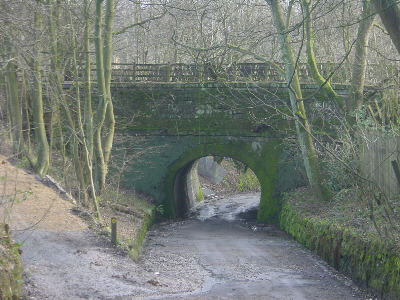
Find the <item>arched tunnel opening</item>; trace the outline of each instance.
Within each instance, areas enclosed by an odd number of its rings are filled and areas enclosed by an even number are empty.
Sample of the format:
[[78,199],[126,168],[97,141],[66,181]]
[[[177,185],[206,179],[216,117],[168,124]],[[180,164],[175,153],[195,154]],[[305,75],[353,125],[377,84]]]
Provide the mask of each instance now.
[[249,166],[244,163],[229,157],[211,156],[206,156],[190,162],[177,171],[174,182],[174,199],[177,210],[177,217],[182,218],[186,217],[194,208],[211,206],[213,209],[203,209],[200,213],[202,218],[213,217],[219,215],[219,217],[232,220],[237,217],[243,219],[256,220],[260,199],[261,185],[256,175]]
[[280,204],[280,200],[278,192],[278,172],[281,153],[281,146],[278,139],[268,139],[261,142],[251,142],[231,141],[228,143],[213,143],[201,144],[195,147],[188,149],[183,153],[172,163],[168,167],[164,182],[164,192],[165,197],[163,202],[164,214],[165,217],[172,219],[185,217],[191,207],[196,203],[193,191],[198,190],[195,184],[187,184],[188,181],[194,183],[192,177],[196,175],[195,169],[199,159],[211,155],[215,157],[229,157],[241,162],[253,171],[260,185],[260,194],[259,208],[257,214],[257,222],[267,224],[276,224],[279,220]]

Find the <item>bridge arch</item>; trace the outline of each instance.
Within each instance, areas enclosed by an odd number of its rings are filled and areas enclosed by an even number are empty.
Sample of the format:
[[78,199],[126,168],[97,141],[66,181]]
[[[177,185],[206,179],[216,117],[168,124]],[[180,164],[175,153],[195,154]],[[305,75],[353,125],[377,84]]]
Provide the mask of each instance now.
[[232,142],[224,144],[212,143],[199,145],[188,150],[179,156],[179,158],[169,165],[165,179],[165,198],[164,205],[166,215],[171,218],[183,217],[190,207],[191,203],[185,190],[187,177],[192,170],[196,161],[202,157],[211,155],[225,157],[230,157],[243,163],[253,170],[260,183],[261,189],[261,196],[257,219],[261,223],[273,223],[277,222],[280,208],[279,198],[277,192],[278,173],[279,159],[281,151],[281,147],[278,139],[269,139],[262,142],[257,141],[249,142]]

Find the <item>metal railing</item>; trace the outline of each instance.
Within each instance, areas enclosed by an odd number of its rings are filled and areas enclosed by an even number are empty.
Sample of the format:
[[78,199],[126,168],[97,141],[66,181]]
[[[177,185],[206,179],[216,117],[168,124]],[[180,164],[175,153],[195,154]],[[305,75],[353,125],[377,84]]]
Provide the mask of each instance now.
[[[229,65],[215,66],[207,64],[146,64],[124,63],[112,64],[112,81],[124,83],[143,82],[176,82],[189,83],[213,81],[242,82],[285,82],[283,75],[274,67],[266,63],[240,63]],[[351,78],[350,69],[344,65],[339,66],[337,63],[321,63],[317,65],[320,73],[332,83],[348,84]],[[366,78],[366,84],[376,84],[389,78],[399,77],[398,67],[394,66],[389,67],[376,65],[370,65],[367,67]],[[300,62],[297,67],[299,78],[302,83],[312,83],[314,82],[311,76],[308,65]],[[96,79],[96,69],[94,65],[92,68],[92,79]],[[72,76],[65,75],[65,81],[73,81]],[[283,70],[284,64],[278,64]],[[80,75],[81,79],[84,77]]]
[[[197,64],[113,64],[112,79],[115,82],[197,82],[222,80],[231,81],[247,81],[256,82],[260,81],[269,82],[285,82],[284,78],[277,69],[269,64],[263,63],[240,63],[232,65],[215,66],[204,64],[199,65]],[[299,79],[303,82],[313,82],[309,70],[306,64],[298,64]],[[323,73],[326,77],[335,69],[335,65],[327,63],[319,65]],[[331,79],[336,82],[341,82],[346,81],[343,70],[338,70]],[[96,72],[95,68],[91,71]]]

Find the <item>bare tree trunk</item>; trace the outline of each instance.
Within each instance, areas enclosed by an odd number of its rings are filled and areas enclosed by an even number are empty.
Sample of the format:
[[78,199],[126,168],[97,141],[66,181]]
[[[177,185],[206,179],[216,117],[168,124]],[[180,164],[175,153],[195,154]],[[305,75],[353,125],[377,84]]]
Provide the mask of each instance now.
[[[105,22],[104,43],[103,40],[103,0],[96,0],[96,12],[95,35],[96,58],[97,78],[97,85],[99,96],[99,102],[96,115],[95,138],[96,168],[97,174],[98,190],[100,194],[105,187],[106,177],[108,170],[108,164],[112,147],[114,132],[114,126],[115,122],[114,118],[111,94],[110,88],[111,78],[112,46],[112,28],[114,12],[114,0],[107,0],[106,5],[106,17]],[[106,131],[104,141],[102,138],[102,130]]]
[[7,65],[6,74],[6,79],[8,91],[8,98],[10,111],[11,129],[12,136],[13,148],[14,153],[19,155],[23,149],[22,128],[22,113],[18,91],[17,68],[14,62],[10,61]]
[[29,104],[28,100],[29,100],[26,81],[25,71],[23,71],[22,74],[22,94],[24,106],[24,111],[26,126],[26,142],[25,147],[26,152],[30,153],[31,151],[31,130],[30,115]]
[[347,110],[350,111],[360,107],[363,103],[363,94],[365,79],[367,56],[368,48],[367,50],[369,35],[369,33],[375,17],[375,15],[372,15],[373,11],[372,5],[369,0],[363,0],[363,11],[361,15],[361,20],[360,20],[357,34],[357,38],[355,46],[355,55],[352,70],[352,79],[350,88],[346,104],[347,104]]
[[376,12],[378,13],[396,48],[400,55],[400,9],[398,5],[397,6],[398,1],[394,0],[373,0]]
[[[10,101],[6,101],[6,113],[8,128],[8,138],[12,140],[12,129],[11,114]],[[9,92],[6,83],[5,93],[6,99],[9,99]]]
[[91,68],[90,45],[90,0],[85,0],[84,4],[85,8],[85,22],[84,41],[85,63],[86,61],[85,70],[85,100],[84,113],[85,135],[87,139],[87,146],[89,151],[89,155],[91,162],[93,159],[93,122],[92,99],[91,74]]
[[96,64],[97,86],[97,92],[99,96],[99,100],[96,113],[96,119],[94,139],[95,147],[94,147],[96,159],[96,171],[97,187],[100,193],[104,187],[107,170],[104,159],[102,140],[102,131],[106,115],[108,102],[106,92],[104,68],[103,47],[103,32],[102,28],[103,24],[103,0],[96,0],[95,42],[96,54]]
[[[64,94],[62,83],[62,69],[59,63],[59,61],[57,31],[56,25],[58,17],[58,3],[54,3],[53,0],[48,0],[49,8],[49,26],[51,50],[51,67],[53,78],[52,82],[55,88],[55,96],[61,104],[65,113],[71,137],[70,143],[71,151],[73,155],[73,161],[76,177],[80,187],[80,193],[83,193],[84,199],[84,204],[87,204],[87,196],[85,180],[80,155],[80,150],[79,148],[80,144],[76,125],[74,119],[73,114],[70,109]],[[77,97],[76,101],[80,101],[79,86],[77,89]],[[76,54],[74,57],[74,63],[76,63]],[[74,44],[72,49],[76,51]]]
[[[50,33],[50,40],[51,44],[50,47],[52,56],[51,59],[51,67],[53,75],[50,77],[50,81],[55,89],[54,89],[53,93],[53,97],[50,97],[51,107],[51,114],[49,130],[49,152],[50,166],[52,162],[52,153],[54,146],[54,132],[56,124],[59,124],[58,119],[60,118],[59,111],[60,100],[58,99],[61,97],[60,92],[60,87],[57,85],[61,78],[62,74],[60,68],[59,57],[59,47],[57,35],[58,25],[58,21],[60,17],[60,4],[58,0],[54,4],[53,0],[46,0],[49,7],[49,14],[48,16],[49,20],[48,24]],[[62,85],[61,88],[62,91]]]
[[85,95],[84,118],[84,126],[81,124],[84,128],[81,129],[84,134],[85,160],[86,165],[87,173],[89,180],[91,195],[94,202],[95,207],[99,217],[100,217],[99,209],[99,205],[97,199],[94,179],[93,172],[93,162],[94,142],[93,119],[92,103],[91,72],[90,42],[90,4],[89,0],[85,0],[84,4],[85,14],[85,24],[84,39],[85,59],[86,63],[85,72]]
[[[89,187],[91,188],[91,192],[94,206],[97,217],[101,218],[100,212],[93,181],[92,163],[92,159],[90,155],[87,139],[85,133],[84,126],[82,120],[81,99],[80,94],[78,67],[77,60],[77,56],[75,38],[75,33],[74,26],[72,20],[72,15],[70,12],[70,20],[72,37],[73,51],[73,56],[74,76],[76,96],[76,102],[77,106],[76,111],[79,130],[79,135],[81,139],[81,143],[84,151],[83,157],[85,170],[88,170],[87,178],[83,181],[85,201],[87,200],[87,188],[86,179],[89,179]],[[82,177],[83,178],[84,169],[81,167]],[[89,72],[87,75],[90,79],[90,69],[86,71]],[[87,22],[91,22],[88,19]]]
[[[74,81],[75,95],[76,111],[75,113],[78,124],[77,128],[75,132],[76,137],[75,141],[76,143],[75,147],[77,151],[76,155],[75,160],[79,161],[76,167],[80,169],[76,171],[80,174],[78,177],[80,184],[81,188],[84,198],[84,204],[87,205],[88,203],[88,196],[86,180],[84,173],[84,163],[85,159],[82,161],[80,153],[81,150],[85,151],[87,149],[86,144],[82,120],[81,99],[80,92],[78,68],[77,57],[77,49],[75,39],[75,30],[73,22],[72,14],[70,10],[70,27],[72,43],[73,55],[73,61]],[[83,158],[87,157],[83,154]],[[98,214],[98,206],[96,211]]]
[[309,183],[315,196],[320,199],[327,199],[330,195],[329,191],[322,183],[322,178],[319,167],[318,160],[312,139],[310,126],[308,122],[304,105],[302,98],[302,93],[296,67],[296,65],[290,40],[288,35],[285,31],[286,29],[280,4],[280,0],[267,0],[271,8],[274,23],[279,35],[281,51],[285,65],[285,74],[286,80],[289,85],[289,92],[292,111],[296,119],[295,123],[298,140],[302,154],[303,160]]
[[[37,159],[34,163],[35,170],[40,176],[44,176],[46,174],[49,167],[49,148],[48,141],[46,136],[45,125],[43,115],[42,81],[41,72],[41,52],[40,41],[39,39],[35,46],[35,56],[33,60],[33,97],[32,101],[33,117],[33,123],[35,130],[35,134],[36,138],[38,155]],[[40,10],[40,4],[39,2],[35,12],[35,29],[39,37],[42,28],[42,18]]]
[[51,63],[51,68],[52,76],[50,76],[49,80],[53,88],[53,94],[50,98],[51,106],[51,114],[49,130],[49,164],[51,165],[53,146],[54,148],[54,133],[55,123],[59,124],[58,123],[58,118],[60,117],[58,113],[58,106],[61,101],[60,100],[61,95],[60,90],[62,91],[62,87],[58,86],[58,83],[60,79],[59,69],[58,54],[58,48],[56,34],[55,19],[58,19],[59,15],[58,8],[54,8],[53,0],[48,0],[49,12],[48,17],[49,19],[48,24],[50,35],[50,41]]
[[110,159],[113,142],[115,127],[115,123],[113,107],[111,91],[112,59],[113,55],[112,42],[113,31],[114,7],[114,0],[107,0],[106,5],[105,27],[104,38],[104,57],[105,79],[105,83],[107,95],[107,103],[108,101],[107,112],[105,122],[107,132],[104,141],[103,149],[104,151],[104,160],[107,167]]
[[334,99],[341,108],[345,105],[343,100],[333,89],[331,85],[320,73],[317,66],[314,50],[314,36],[312,26],[312,14],[311,12],[312,0],[302,0],[302,3],[304,14],[303,18],[305,23],[306,40],[306,48],[308,64],[310,68],[311,75],[313,79],[316,83],[322,87],[322,90],[325,96],[331,99]]

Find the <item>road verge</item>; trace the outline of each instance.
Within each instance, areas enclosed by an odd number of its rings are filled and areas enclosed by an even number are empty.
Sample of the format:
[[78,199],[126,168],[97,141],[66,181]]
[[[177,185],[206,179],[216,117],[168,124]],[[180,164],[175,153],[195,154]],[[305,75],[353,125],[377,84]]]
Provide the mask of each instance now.
[[19,299],[20,294],[20,290],[22,279],[22,274],[23,270],[19,253],[19,245],[14,243],[9,234],[8,230],[5,225],[0,225],[0,299],[8,300],[9,299]]
[[145,213],[143,219],[135,237],[128,247],[129,247],[129,256],[135,261],[137,261],[139,256],[141,252],[142,246],[145,240],[146,234],[149,229],[154,222],[156,214],[156,212],[155,207],[148,212]]
[[371,235],[361,235],[350,227],[340,225],[335,223],[333,219],[322,218],[318,216],[308,216],[297,206],[292,205],[288,200],[283,205],[280,217],[280,227],[307,248],[316,253],[339,271],[348,275],[358,284],[381,296],[382,299],[400,299],[400,252],[396,245],[390,244],[381,239]]

